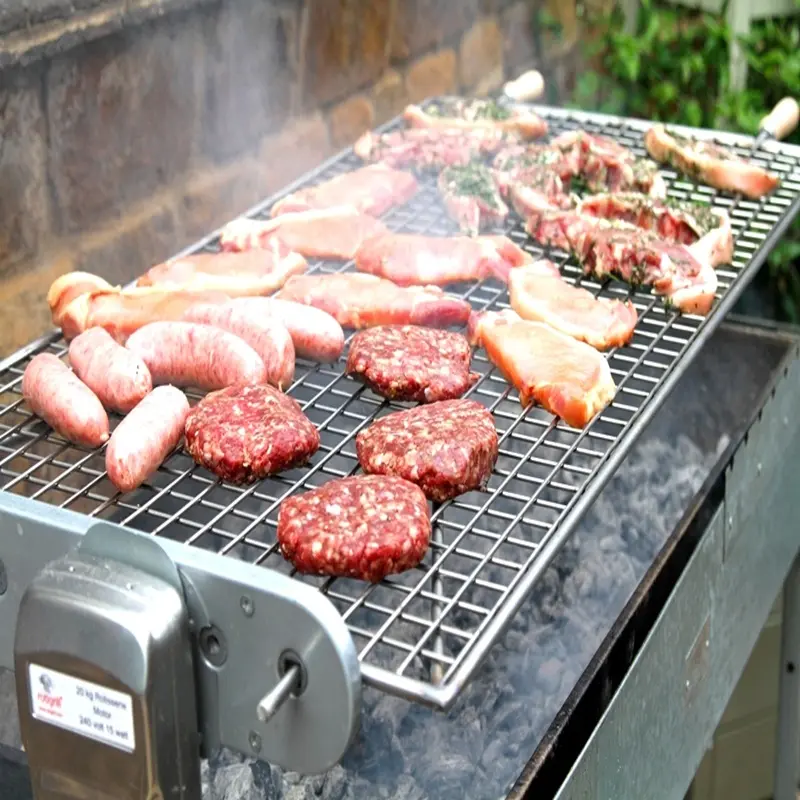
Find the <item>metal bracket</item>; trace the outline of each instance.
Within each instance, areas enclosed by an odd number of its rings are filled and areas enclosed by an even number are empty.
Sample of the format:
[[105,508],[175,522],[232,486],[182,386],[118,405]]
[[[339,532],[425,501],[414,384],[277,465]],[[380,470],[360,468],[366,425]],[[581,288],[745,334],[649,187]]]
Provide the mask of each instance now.
[[0,665],[14,670],[13,635],[23,594],[45,565],[72,552],[133,566],[173,586],[178,580],[188,614],[195,665],[199,722],[203,751],[208,754],[223,746],[304,774],[320,773],[339,761],[358,730],[361,698],[361,677],[357,653],[346,625],[330,601],[313,587],[273,571],[165,539],[156,539],[107,522],[96,522],[76,514],[3,493],[0,497],[0,560],[8,576],[8,590],[0,596]]

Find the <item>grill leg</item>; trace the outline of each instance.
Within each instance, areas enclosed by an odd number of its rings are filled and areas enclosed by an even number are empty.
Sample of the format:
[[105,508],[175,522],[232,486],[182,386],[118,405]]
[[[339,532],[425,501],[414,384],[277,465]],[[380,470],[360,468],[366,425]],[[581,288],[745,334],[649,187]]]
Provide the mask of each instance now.
[[782,615],[782,627],[778,719],[776,745],[774,789],[773,800],[796,800],[798,796],[798,768],[800,760],[800,554],[795,559],[784,584]]

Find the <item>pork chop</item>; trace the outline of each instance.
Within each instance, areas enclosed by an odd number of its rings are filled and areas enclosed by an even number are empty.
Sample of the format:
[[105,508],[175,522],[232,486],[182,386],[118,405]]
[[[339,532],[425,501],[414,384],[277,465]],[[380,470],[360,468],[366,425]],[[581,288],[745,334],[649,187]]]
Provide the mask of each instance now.
[[401,287],[390,281],[373,275],[337,273],[333,274],[296,276],[288,281],[277,295],[279,299],[290,300],[319,308],[332,316],[344,327],[358,329],[391,324],[409,324],[443,328],[467,323],[471,309],[470,304],[466,301],[449,297],[437,286]]
[[511,307],[523,319],[542,322],[563,333],[601,350],[626,345],[632,338],[638,317],[632,302],[597,297],[585,289],[577,287],[564,280],[555,264],[546,260],[540,260],[531,264],[511,270],[509,277],[509,294]]
[[499,312],[483,312],[473,315],[470,320],[469,333],[472,343],[485,349],[490,359],[507,379],[519,392],[521,404],[525,407],[537,403],[575,428],[583,428],[612,401],[616,393],[616,387],[607,361],[597,350],[542,323],[524,320],[512,309]]
[[223,250],[238,252],[270,247],[276,241],[309,258],[351,260],[364,240],[388,230],[382,222],[351,207],[343,206],[329,209],[285,213],[269,220],[237,219],[226,225],[221,234],[220,244]]

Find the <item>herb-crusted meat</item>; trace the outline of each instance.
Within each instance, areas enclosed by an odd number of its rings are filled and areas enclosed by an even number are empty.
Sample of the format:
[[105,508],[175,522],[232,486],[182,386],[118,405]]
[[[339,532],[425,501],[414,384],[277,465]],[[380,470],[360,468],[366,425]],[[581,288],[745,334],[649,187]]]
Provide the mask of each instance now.
[[385,416],[357,435],[356,448],[360,464],[366,473],[395,475],[418,485],[430,500],[444,502],[466,492],[478,489],[486,485],[498,455],[498,438],[492,414],[478,402],[463,399],[433,403]]
[[209,394],[192,409],[187,418],[185,427],[186,449],[196,462],[224,480],[236,483],[250,483],[281,471],[303,464],[317,451],[320,442],[319,433],[294,399],[266,384],[234,386]]
[[463,166],[452,166],[443,170],[438,179],[438,187],[448,213],[458,224],[461,231],[471,236],[475,236],[488,226],[502,223],[507,216],[509,210],[503,200],[495,177],[488,168],[478,163],[473,163]]
[[345,372],[362,380],[377,393],[389,399],[427,403],[459,397],[478,381],[479,374],[470,372],[471,349],[466,337],[457,333],[410,325],[406,326],[382,326],[359,332],[352,341]]
[[300,573],[353,578],[377,583],[388,575],[403,572],[419,564],[429,546],[431,525],[427,501],[421,489],[409,482],[393,476],[367,475],[333,480],[316,489],[284,500],[279,511],[277,538],[282,554]]

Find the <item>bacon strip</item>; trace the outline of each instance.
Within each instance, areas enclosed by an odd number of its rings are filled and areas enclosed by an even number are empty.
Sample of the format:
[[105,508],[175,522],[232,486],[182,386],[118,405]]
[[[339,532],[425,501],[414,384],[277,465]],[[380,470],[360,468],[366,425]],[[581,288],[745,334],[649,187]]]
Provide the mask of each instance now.
[[514,387],[519,391],[521,404],[525,407],[537,403],[575,428],[583,428],[612,401],[616,393],[616,387],[607,361],[597,350],[542,323],[523,320],[515,311],[508,309],[501,312],[484,312],[471,316],[468,334],[472,343],[485,348],[490,359]]
[[277,295],[279,299],[290,300],[312,306],[327,312],[344,327],[357,329],[390,324],[409,324],[443,327],[466,324],[472,308],[467,301],[448,297],[436,286],[401,287],[390,281],[373,275],[336,273],[325,275],[305,275],[291,278]]
[[335,177],[310,187],[299,190],[277,201],[272,208],[271,216],[276,217],[282,214],[339,207],[344,203],[359,212],[373,216],[380,216],[392,207],[406,202],[418,191],[418,183],[413,175],[392,168],[384,164],[373,164]]
[[329,209],[285,213],[269,220],[237,219],[226,225],[221,234],[220,245],[224,251],[239,252],[270,247],[277,241],[292,250],[309,258],[322,258],[348,260],[352,259],[361,243],[388,230],[382,222],[349,206],[342,206]]
[[626,345],[632,337],[638,318],[637,312],[630,301],[623,302],[612,299],[598,298],[585,289],[574,286],[564,280],[555,264],[546,260],[540,260],[531,264],[511,270],[509,277],[510,305],[523,319],[542,322],[567,335],[601,350]]

